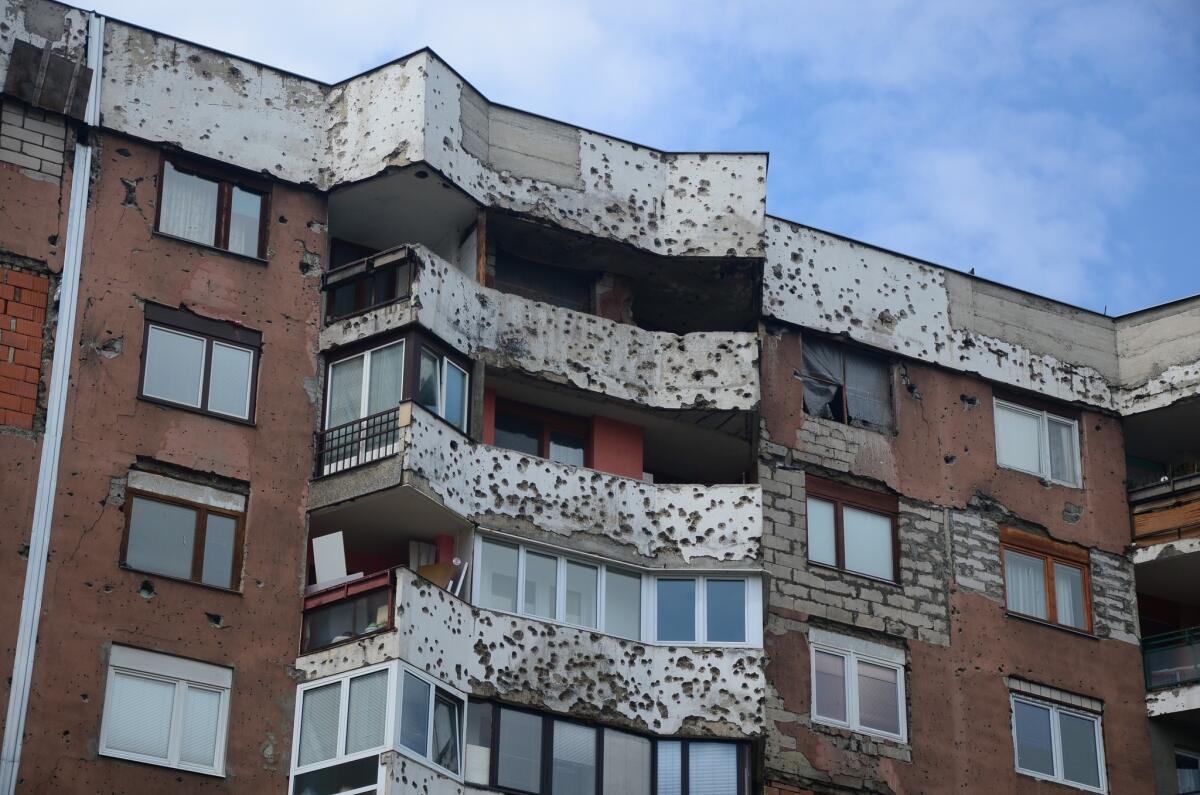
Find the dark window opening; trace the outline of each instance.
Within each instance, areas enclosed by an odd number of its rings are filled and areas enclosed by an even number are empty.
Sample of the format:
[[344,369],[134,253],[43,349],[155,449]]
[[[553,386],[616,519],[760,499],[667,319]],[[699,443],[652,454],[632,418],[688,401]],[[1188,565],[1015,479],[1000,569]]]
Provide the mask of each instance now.
[[326,284],[326,323],[356,314],[406,298],[410,295],[414,270],[414,266],[405,249],[399,249],[348,269],[346,273],[332,274]]
[[586,466],[590,453],[589,436],[591,423],[585,418],[541,410],[533,406],[497,399],[494,442],[495,446],[525,454],[549,459],[555,462],[575,466]]
[[803,341],[803,369],[801,375],[804,386],[804,410],[810,415],[848,424],[881,430],[890,430],[894,425],[891,399],[891,367],[887,359],[865,353],[857,349],[806,336]]
[[594,278],[593,274],[543,264],[502,252],[497,253],[495,271],[495,289],[533,300],[581,312],[592,312],[592,289]]

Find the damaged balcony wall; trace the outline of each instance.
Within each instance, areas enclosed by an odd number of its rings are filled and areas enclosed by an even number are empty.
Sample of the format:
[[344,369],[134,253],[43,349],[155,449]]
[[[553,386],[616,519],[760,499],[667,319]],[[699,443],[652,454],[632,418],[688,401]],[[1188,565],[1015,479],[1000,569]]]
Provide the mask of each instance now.
[[[298,597],[304,573],[304,498],[310,473],[312,428],[317,414],[315,396],[320,267],[305,276],[299,267],[306,250],[324,250],[326,242],[318,224],[325,211],[322,197],[277,185],[272,189],[267,262],[262,264],[153,234],[159,151],[126,138],[94,133],[95,154],[70,396],[67,405],[44,603],[21,767],[22,787],[34,791],[112,791],[114,782],[137,780],[144,791],[212,788],[252,792],[283,791],[289,771],[294,692],[289,653],[299,642]],[[226,779],[204,779],[180,771],[119,761],[97,755],[109,649],[114,642],[234,668]],[[124,481],[131,467],[147,458],[187,470],[199,477],[220,476],[249,484],[240,593],[206,587],[120,567],[127,507]],[[207,317],[241,324],[263,332],[254,427],[138,400],[147,301],[188,308]]]
[[481,697],[498,696],[506,701],[654,734],[745,738],[763,733],[764,657],[762,650],[741,648],[695,648],[650,645],[592,632],[474,608],[403,568],[397,575],[396,631],[298,658],[296,666],[308,681],[391,659],[400,659],[455,687],[464,688]]
[[1127,415],[1164,407],[1200,393],[1200,296],[1123,316],[1116,319],[1116,331],[1119,371],[1123,387],[1121,412]]
[[339,347],[415,320],[464,354],[501,369],[515,369],[541,379],[656,408],[677,409],[752,410],[759,401],[758,338],[751,332],[700,332],[682,335],[651,331],[485,288],[421,246],[413,248],[419,262],[409,302],[391,305],[327,326],[321,333],[321,350]]
[[449,777],[398,752],[390,751],[380,755],[380,762],[384,769],[384,783],[379,795],[411,795],[416,792],[425,795],[484,795],[495,790],[462,784]]
[[0,6],[0,86],[7,72],[14,41],[20,39],[28,42],[39,48],[50,45],[53,51],[75,60],[82,59],[86,51],[87,15],[84,10],[45,0],[6,0]]
[[397,444],[398,456],[314,481],[310,490],[309,511],[405,484],[415,486],[457,514],[497,530],[515,531],[542,540],[570,541],[572,548],[638,564],[659,566],[686,565],[696,561],[753,562],[759,560],[762,525],[761,488],[756,485],[656,485],[532,457],[470,441],[442,420],[415,406]]

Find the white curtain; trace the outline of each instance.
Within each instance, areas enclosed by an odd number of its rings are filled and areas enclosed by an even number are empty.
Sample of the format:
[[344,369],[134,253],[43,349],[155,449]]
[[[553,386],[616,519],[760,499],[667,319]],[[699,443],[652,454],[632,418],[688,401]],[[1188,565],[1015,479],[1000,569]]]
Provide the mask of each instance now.
[[165,164],[160,217],[160,232],[210,245],[215,244],[218,183],[178,171],[169,162]]
[[397,406],[401,401],[401,388],[403,367],[404,343],[400,342],[371,352],[367,414],[371,415]]
[[260,220],[263,201],[261,195],[233,187],[232,192],[228,250],[256,258],[259,253]]
[[1007,604],[1008,609],[1021,614],[1043,619],[1047,618],[1044,563],[1043,559],[1005,549],[1004,556]]
[[1074,435],[1076,431],[1073,424],[1049,418],[1048,425],[1049,446],[1051,477],[1067,483],[1076,483],[1077,479]]
[[1082,570],[1075,567],[1054,563],[1054,580],[1056,596],[1056,611],[1058,623],[1081,629],[1087,628],[1084,616],[1084,602]]

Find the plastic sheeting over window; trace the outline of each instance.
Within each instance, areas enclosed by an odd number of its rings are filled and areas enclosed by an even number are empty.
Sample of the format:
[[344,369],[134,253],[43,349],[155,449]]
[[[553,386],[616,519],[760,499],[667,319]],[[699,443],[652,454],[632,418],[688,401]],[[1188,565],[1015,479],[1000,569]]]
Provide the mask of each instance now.
[[807,414],[831,420],[880,429],[890,429],[893,424],[891,397],[891,370],[887,360],[817,338],[805,337],[804,342],[802,379],[804,384],[804,407]]

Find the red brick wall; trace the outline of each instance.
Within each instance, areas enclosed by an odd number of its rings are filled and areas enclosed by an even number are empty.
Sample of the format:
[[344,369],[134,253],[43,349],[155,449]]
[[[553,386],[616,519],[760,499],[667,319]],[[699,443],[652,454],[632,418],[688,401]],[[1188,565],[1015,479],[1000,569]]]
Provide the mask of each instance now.
[[42,339],[49,288],[49,279],[45,276],[0,266],[0,423],[31,431],[37,409],[37,397],[41,368]]

